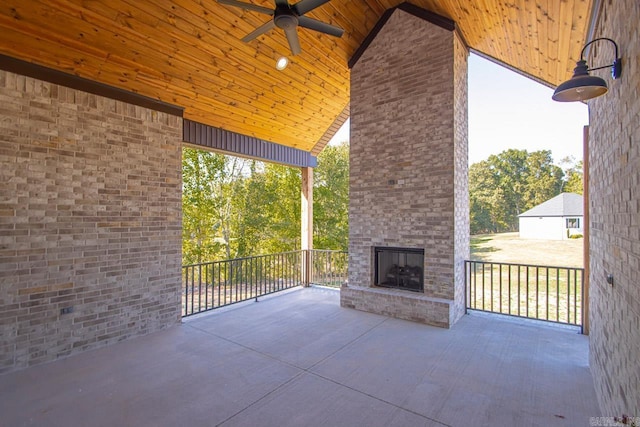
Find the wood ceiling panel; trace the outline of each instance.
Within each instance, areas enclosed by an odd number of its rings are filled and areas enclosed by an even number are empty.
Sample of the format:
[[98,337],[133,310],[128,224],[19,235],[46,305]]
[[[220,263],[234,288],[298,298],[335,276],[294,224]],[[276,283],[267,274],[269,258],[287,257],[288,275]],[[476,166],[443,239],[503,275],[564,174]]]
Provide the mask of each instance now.
[[[213,126],[310,151],[319,140],[325,140],[349,102],[349,78],[348,61],[385,11],[402,3],[397,0],[333,0],[307,15],[346,29],[341,39],[304,29],[298,31],[303,52],[293,58],[287,70],[277,72],[274,61],[282,54],[289,54],[288,44],[281,30],[274,30],[245,44],[240,39],[270,18],[266,15],[222,5],[212,0],[3,0],[0,4],[0,53],[81,76],[183,107],[185,117]],[[454,20],[467,43],[475,50],[550,85],[556,84],[569,77],[585,40],[593,0],[416,0],[413,4]],[[257,4],[273,9],[273,0],[252,0]]]

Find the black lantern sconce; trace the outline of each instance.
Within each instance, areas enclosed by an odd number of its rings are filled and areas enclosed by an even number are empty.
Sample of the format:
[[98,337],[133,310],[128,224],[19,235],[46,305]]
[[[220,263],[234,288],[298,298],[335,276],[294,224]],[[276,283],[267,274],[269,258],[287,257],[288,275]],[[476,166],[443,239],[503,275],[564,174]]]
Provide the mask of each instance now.
[[[596,76],[590,76],[589,71],[597,70],[607,68],[611,68],[611,74],[613,79],[619,78],[621,74],[622,63],[618,53],[618,46],[612,39],[606,38],[598,38],[589,42],[582,48],[580,60],[576,64],[573,77],[569,80],[559,85],[556,89],[552,97],[553,101],[564,102],[570,102],[583,101],[597,97],[604,94],[609,90],[604,79]],[[613,64],[594,68],[589,68],[584,58],[584,53],[587,47],[593,43],[602,40],[611,42],[615,48],[615,58]]]

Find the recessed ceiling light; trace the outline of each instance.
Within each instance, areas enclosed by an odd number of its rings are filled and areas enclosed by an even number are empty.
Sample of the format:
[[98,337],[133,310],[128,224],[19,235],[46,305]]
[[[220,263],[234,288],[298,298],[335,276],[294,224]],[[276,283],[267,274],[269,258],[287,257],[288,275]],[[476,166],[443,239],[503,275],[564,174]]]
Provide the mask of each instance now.
[[279,58],[276,63],[276,69],[279,70],[284,70],[288,65],[289,61],[287,57],[282,56],[282,57]]

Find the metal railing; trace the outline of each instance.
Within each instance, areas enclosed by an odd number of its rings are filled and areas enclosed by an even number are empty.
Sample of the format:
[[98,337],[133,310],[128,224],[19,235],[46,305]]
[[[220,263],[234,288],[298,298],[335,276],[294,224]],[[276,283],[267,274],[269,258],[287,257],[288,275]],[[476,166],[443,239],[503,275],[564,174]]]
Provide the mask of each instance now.
[[298,286],[313,284],[338,287],[347,279],[347,252],[326,250],[302,250],[289,252],[186,265],[182,267],[182,316],[185,317],[205,311],[252,299]]
[[[348,253],[344,251],[320,250],[302,250],[297,251],[211,262],[183,266],[182,280],[183,284],[182,307],[183,317],[259,297],[298,286],[312,284],[339,287],[347,280]],[[575,268],[476,261],[465,261],[466,308],[470,309],[582,326],[583,268]]]
[[573,325],[582,326],[584,269],[580,268],[547,266],[476,261],[465,261],[466,308],[472,309]]
[[302,265],[305,250],[225,260],[183,266],[182,271],[183,292],[182,301],[182,313],[183,317],[244,301],[298,286],[303,285]]
[[309,282],[312,284],[334,287],[340,287],[347,279],[348,254],[346,251],[324,250],[308,250],[308,256],[310,257],[309,262],[311,269]]

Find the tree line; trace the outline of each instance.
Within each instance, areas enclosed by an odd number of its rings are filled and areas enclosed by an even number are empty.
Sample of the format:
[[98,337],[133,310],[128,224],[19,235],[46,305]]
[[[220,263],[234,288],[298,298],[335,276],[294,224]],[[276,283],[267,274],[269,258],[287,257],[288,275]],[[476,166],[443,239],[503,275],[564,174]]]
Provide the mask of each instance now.
[[[296,250],[300,249],[301,169],[187,148],[183,148],[183,262],[187,264]],[[582,193],[582,161],[576,162],[570,157],[559,162],[563,167],[554,165],[550,150],[531,151],[510,149],[472,165],[469,170],[470,234],[517,231],[519,214],[563,192]],[[314,170],[314,247],[321,249],[348,250],[349,145],[344,143],[338,146],[327,146],[319,156],[318,165]]]
[[[301,207],[301,169],[268,163],[184,147],[182,164],[183,180],[183,264],[189,264],[295,250],[300,249]],[[314,169],[314,246],[325,249],[346,250],[348,237],[347,213],[348,205],[348,144],[336,146],[327,146],[319,156],[318,167]]]
[[533,151],[510,149],[496,155],[491,155],[488,159],[471,165],[469,173],[470,221],[470,234],[506,232],[518,230],[518,215],[542,203],[563,192],[574,192],[582,195],[582,161],[576,162],[571,158],[565,158],[560,162],[566,169],[554,164],[550,150]]

